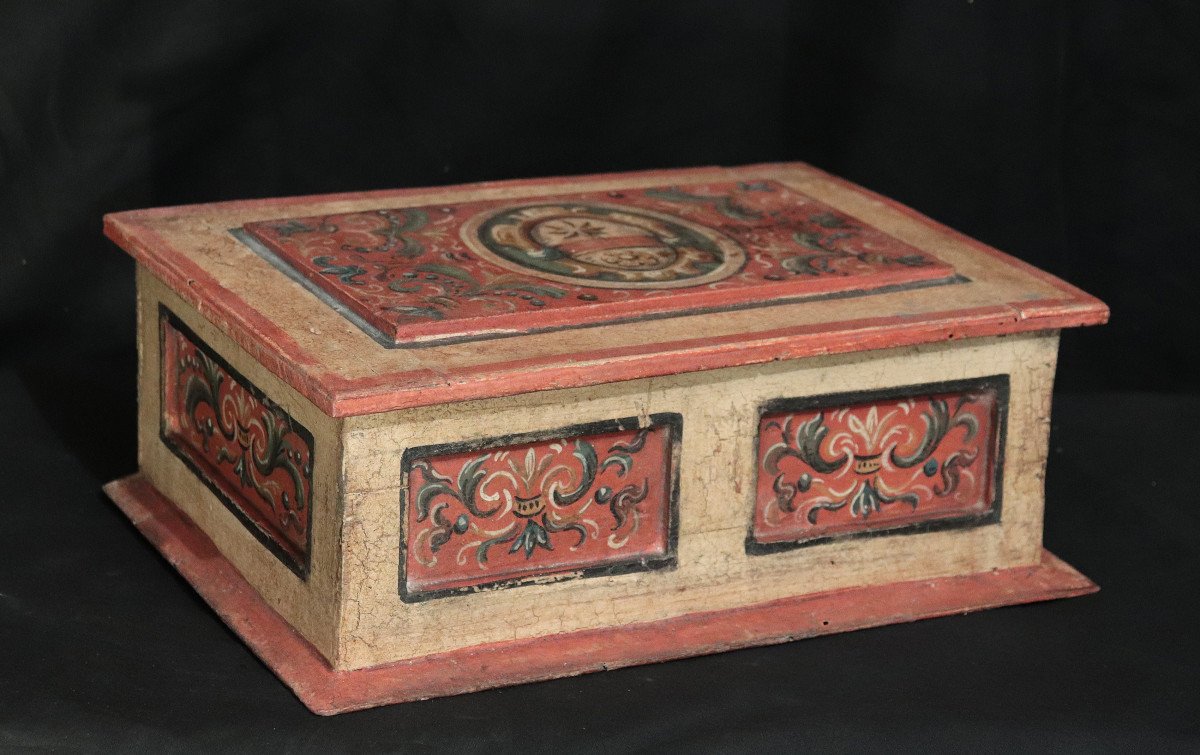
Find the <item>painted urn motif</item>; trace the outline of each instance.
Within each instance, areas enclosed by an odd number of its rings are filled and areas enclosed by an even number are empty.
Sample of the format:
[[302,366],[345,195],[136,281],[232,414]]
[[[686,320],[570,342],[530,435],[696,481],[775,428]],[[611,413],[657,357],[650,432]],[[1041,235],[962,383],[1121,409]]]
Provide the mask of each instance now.
[[514,497],[513,513],[517,516],[523,518],[527,518],[534,517],[541,513],[545,510],[545,502],[543,496],[539,494],[531,497]]

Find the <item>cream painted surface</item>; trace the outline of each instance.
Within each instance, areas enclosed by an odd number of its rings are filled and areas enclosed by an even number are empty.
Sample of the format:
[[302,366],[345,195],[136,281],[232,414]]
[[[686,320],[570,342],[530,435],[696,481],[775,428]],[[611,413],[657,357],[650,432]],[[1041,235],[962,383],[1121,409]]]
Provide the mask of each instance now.
[[[347,418],[344,427],[344,507],[343,586],[337,667],[357,668],[484,643],[667,618],[691,612],[716,610],[837,588],[945,576],[1036,563],[1040,556],[1044,474],[1049,421],[1049,402],[1057,351],[1057,331],[773,363]],[[406,447],[474,439],[657,412],[678,412],[683,416],[678,567],[674,570],[572,580],[405,604],[398,596],[400,527],[400,458]],[[748,556],[743,548],[754,500],[754,443],[759,405],[766,400],[979,377],[1007,373],[1011,378],[1001,523],[972,529],[845,540],[768,555]]]
[[[341,464],[340,422],[332,419],[264,369],[139,265],[137,270],[139,350],[139,467],[155,487],[192,518],[267,602],[328,658],[334,658],[339,582],[338,540],[340,531],[338,476]],[[160,440],[160,364],[159,301],[163,303],[230,364],[313,433],[314,457],[311,563],[308,580],[304,582],[268,551],[200,480]]]

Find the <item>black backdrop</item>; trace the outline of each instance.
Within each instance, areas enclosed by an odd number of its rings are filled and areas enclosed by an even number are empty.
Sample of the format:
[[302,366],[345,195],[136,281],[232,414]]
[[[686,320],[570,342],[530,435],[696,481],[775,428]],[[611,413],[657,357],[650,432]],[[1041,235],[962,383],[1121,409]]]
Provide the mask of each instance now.
[[[1192,2],[617,2],[52,2],[1,0],[0,5],[0,465],[0,743],[88,748],[88,744],[323,747],[335,738],[368,746],[591,747],[696,744],[749,750],[761,744],[863,746],[939,741],[955,745],[1175,743],[1196,735],[1198,516],[1185,473],[1197,465],[1198,376],[1189,357],[1200,341],[1195,252],[1200,224],[1200,6]],[[307,717],[97,496],[96,484],[134,470],[133,264],[100,235],[101,213],[144,206],[529,176],[802,159],[871,188],[1074,282],[1112,305],[1113,323],[1063,338],[1047,541],[1109,588],[1094,598],[842,637],[366,713],[328,723]]]

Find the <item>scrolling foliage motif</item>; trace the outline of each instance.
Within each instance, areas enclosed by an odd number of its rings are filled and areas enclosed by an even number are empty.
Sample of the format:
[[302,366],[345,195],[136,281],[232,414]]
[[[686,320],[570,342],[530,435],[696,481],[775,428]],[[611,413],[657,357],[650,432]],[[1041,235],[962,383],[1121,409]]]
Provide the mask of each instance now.
[[[254,232],[292,262],[291,250],[300,249],[311,260],[305,267],[321,277],[335,280],[351,299],[370,303],[379,318],[441,320],[464,303],[477,304],[483,312],[514,311],[519,303],[541,308],[548,300],[561,299],[568,292],[558,287],[512,275],[489,275],[470,264],[462,253],[439,254],[430,250],[450,243],[447,223],[452,217],[434,208],[402,208],[253,224]],[[431,212],[438,216],[431,223]]]
[[452,453],[417,456],[409,460],[407,489],[406,586],[413,594],[439,588],[487,584],[498,579],[553,573],[663,555],[668,548],[670,433],[667,426],[654,425],[643,428]]
[[312,439],[308,431],[282,409],[234,371],[181,326],[166,319],[164,323],[164,438],[172,448],[249,528],[293,569],[304,573],[307,562],[312,489]]
[[753,536],[759,542],[792,541],[880,527],[888,528],[935,519],[985,514],[992,508],[996,427],[1000,400],[996,388],[987,386],[962,392],[898,398],[769,414],[761,421],[758,496]]

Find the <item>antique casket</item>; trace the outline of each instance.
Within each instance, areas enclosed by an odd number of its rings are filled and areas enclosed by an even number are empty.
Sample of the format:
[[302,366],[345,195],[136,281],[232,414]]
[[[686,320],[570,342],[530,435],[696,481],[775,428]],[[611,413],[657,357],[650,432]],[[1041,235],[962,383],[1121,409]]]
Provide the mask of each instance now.
[[140,471],[105,488],[116,503],[259,657],[315,712],[328,713],[1092,591],[1095,585],[1042,548],[1043,484],[1059,329],[1105,322],[1107,307],[1076,288],[870,192],[803,164],[770,164],[505,182],[155,209],[106,216],[105,233],[137,260]]

